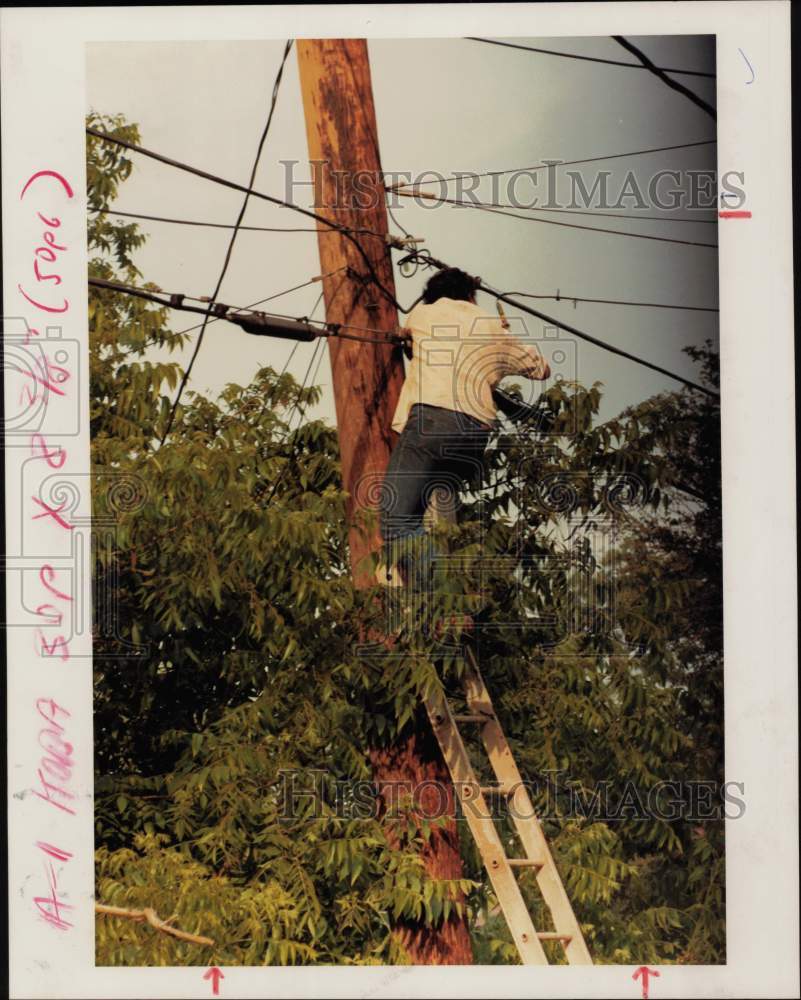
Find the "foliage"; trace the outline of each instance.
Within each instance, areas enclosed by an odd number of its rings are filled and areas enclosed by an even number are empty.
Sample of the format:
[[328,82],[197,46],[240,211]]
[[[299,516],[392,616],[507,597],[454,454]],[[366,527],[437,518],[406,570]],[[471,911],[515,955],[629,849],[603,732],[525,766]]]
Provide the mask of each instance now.
[[[420,694],[440,682],[455,696],[461,660],[418,628],[399,628],[391,657],[360,645],[364,636],[382,632],[391,594],[351,586],[335,431],[320,421],[295,421],[318,393],[265,366],[248,386],[229,385],[214,402],[189,392],[164,446],[157,447],[181,368],[162,359],[189,339],[168,329],[166,309],[94,287],[90,295],[91,428],[96,522],[113,526],[96,551],[95,699],[97,894],[102,903],[138,909],[149,905],[183,929],[214,937],[214,949],[187,944],[125,919],[98,917],[97,962],[111,965],[401,963],[408,959],[389,929],[398,918],[440,924],[466,899],[477,962],[506,963],[518,960],[480,860],[463,822],[464,879],[456,883],[425,876],[418,852],[437,819],[422,823],[400,804],[392,849],[376,811],[366,749],[394,741],[419,722]],[[600,386],[560,385],[547,392],[550,432],[500,430],[492,445],[484,488],[467,502],[459,524],[438,529],[453,561],[422,609],[435,620],[455,609],[470,609],[478,622],[479,659],[596,962],[724,962],[723,822],[660,818],[637,808],[637,799],[662,794],[662,782],[722,781],[722,696],[718,406],[690,389],[656,396],[604,423],[597,422]],[[123,152],[89,137],[88,156],[90,274],[140,281],[133,259],[144,238],[137,227],[112,220],[109,206],[132,167]],[[137,129],[118,118],[92,117],[93,125],[137,141]],[[539,927],[550,928],[529,872],[520,875]],[[592,797],[606,786],[611,807],[601,814]],[[713,351],[695,352],[713,380]],[[514,853],[510,822],[501,817],[500,828]]]

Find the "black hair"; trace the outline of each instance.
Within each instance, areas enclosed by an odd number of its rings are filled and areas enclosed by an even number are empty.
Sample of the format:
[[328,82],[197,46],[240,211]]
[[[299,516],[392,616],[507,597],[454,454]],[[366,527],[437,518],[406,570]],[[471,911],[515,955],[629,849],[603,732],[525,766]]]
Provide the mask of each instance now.
[[422,301],[427,304],[431,304],[444,297],[456,300],[472,301],[478,286],[478,279],[457,268],[445,268],[434,274],[427,283],[423,292]]

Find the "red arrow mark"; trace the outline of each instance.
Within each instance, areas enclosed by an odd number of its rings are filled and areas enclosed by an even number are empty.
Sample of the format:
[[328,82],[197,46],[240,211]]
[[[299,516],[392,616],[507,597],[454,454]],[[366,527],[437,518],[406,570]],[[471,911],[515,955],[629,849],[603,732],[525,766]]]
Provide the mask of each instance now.
[[218,967],[212,967],[204,974],[203,979],[205,980],[212,979],[212,989],[214,997],[219,995],[219,980],[224,979],[224,975]]
[[633,973],[632,977],[635,981],[642,976],[642,996],[643,1000],[648,1000],[648,989],[649,977],[652,976],[659,978],[660,974],[657,970],[651,969],[646,966],[641,966]]

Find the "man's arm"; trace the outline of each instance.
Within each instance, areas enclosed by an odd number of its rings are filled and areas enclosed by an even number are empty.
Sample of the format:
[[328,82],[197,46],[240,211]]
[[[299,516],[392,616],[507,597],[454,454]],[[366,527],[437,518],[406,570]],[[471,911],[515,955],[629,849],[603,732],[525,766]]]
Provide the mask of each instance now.
[[510,335],[507,335],[507,342],[509,346],[510,370],[509,374],[518,374],[536,380],[546,380],[551,374],[549,364],[538,350],[531,345],[525,344]]
[[548,409],[542,402],[532,405],[496,386],[492,391],[493,400],[500,411],[513,422],[525,422],[535,427],[536,430],[542,431],[547,430],[553,421],[553,416]]
[[506,369],[503,376],[510,375],[519,375],[536,380],[545,380],[552,374],[548,363],[537,348],[523,342],[516,336],[507,332],[509,325],[504,315],[497,319],[493,318],[485,328],[490,334],[505,350],[505,363],[501,366]]

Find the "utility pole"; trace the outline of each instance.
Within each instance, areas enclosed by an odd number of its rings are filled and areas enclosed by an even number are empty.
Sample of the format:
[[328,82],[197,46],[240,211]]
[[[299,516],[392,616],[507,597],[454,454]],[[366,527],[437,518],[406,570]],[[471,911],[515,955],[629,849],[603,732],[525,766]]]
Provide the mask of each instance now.
[[[391,260],[385,237],[388,229],[367,47],[365,39],[297,40],[297,54],[315,198],[315,210],[336,224],[378,235],[356,235],[372,266],[373,274],[351,239],[318,223],[318,242],[327,322],[395,332],[398,325]],[[376,508],[379,486],[389,460],[392,444],[391,420],[404,377],[401,350],[388,345],[329,340],[344,488],[349,495],[348,515],[351,568],[356,586],[367,586],[375,582],[362,560],[381,545],[377,529],[366,535],[356,524],[359,513]],[[451,778],[423,713],[392,747],[372,750],[370,755],[377,788],[441,789],[447,799],[448,823],[436,824],[422,854],[428,876],[438,879],[460,879],[462,875]],[[408,922],[395,928],[397,938],[414,964],[470,964],[473,957],[466,918],[452,912],[450,918],[434,927]],[[418,806],[433,813],[441,796],[434,792],[435,806],[418,800]],[[387,826],[389,842],[394,836]]]

